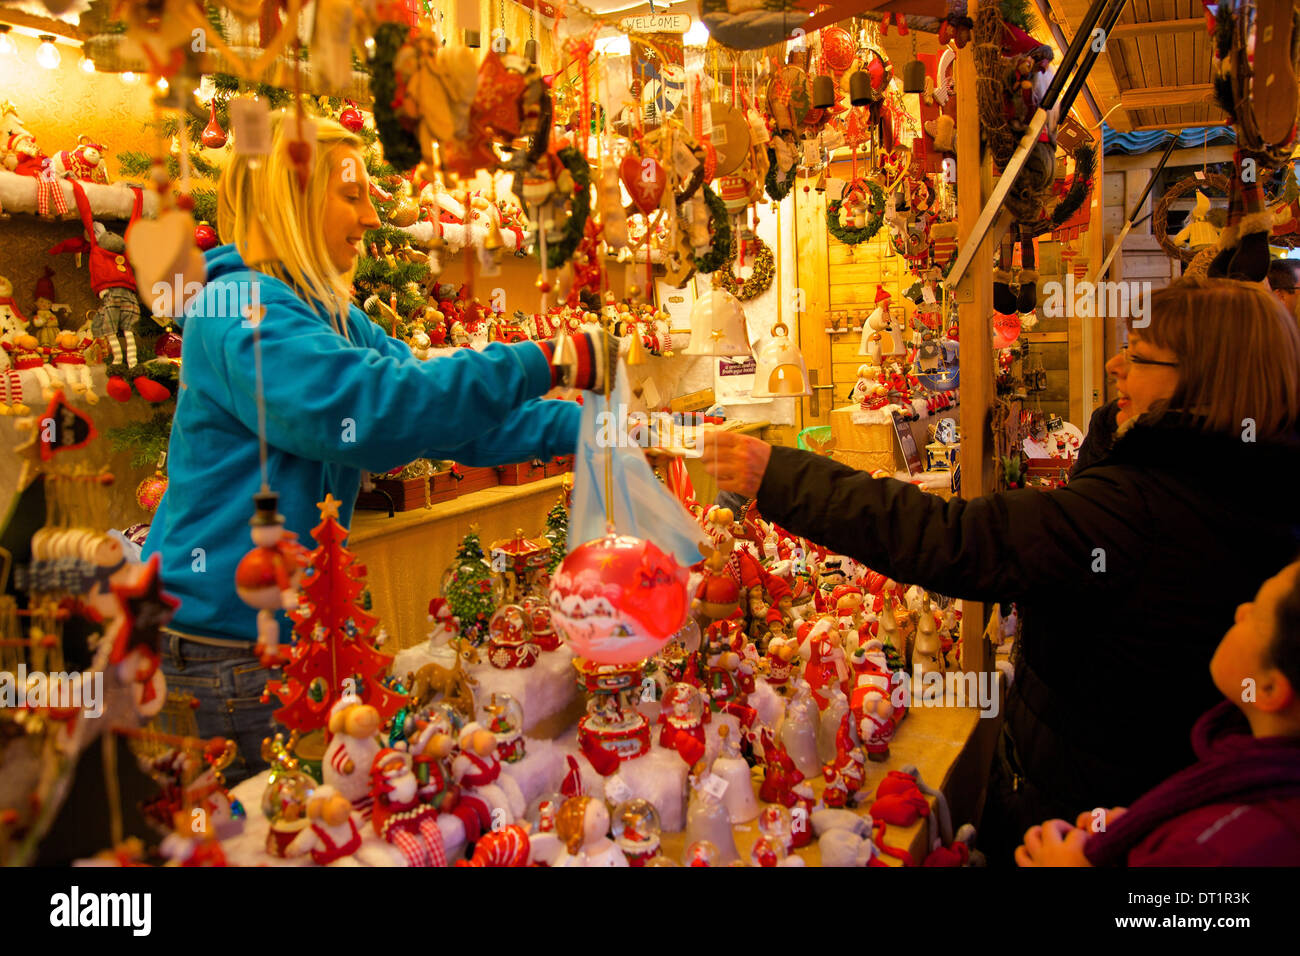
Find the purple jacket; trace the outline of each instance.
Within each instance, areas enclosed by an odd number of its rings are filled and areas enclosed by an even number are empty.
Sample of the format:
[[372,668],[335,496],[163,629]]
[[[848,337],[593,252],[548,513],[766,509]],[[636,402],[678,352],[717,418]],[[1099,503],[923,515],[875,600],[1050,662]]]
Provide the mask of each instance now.
[[1092,834],[1084,850],[1093,865],[1168,866],[1300,866],[1300,737],[1254,737],[1242,712],[1227,700],[1200,717],[1192,731],[1192,743],[1198,762],[1171,777],[1138,799],[1102,833]]

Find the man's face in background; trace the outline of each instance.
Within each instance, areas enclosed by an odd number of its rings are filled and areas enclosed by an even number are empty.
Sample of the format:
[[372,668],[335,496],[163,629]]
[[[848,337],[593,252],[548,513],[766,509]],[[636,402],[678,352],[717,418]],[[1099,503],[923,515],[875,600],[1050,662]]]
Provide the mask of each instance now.
[[1300,282],[1297,277],[1300,267],[1300,260],[1294,261],[1286,260],[1284,265],[1271,267],[1269,273],[1269,285],[1274,294],[1283,304],[1292,316],[1300,320]]

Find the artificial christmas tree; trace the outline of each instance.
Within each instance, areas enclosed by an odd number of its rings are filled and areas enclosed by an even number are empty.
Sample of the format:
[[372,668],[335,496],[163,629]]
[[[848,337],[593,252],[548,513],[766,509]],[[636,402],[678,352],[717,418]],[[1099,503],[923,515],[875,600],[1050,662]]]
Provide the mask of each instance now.
[[480,543],[478,526],[473,524],[458,549],[455,561],[444,579],[444,595],[460,624],[460,636],[471,640],[476,644],[482,643],[488,635],[488,624],[494,609],[494,591],[491,570]]
[[565,556],[567,545],[568,512],[563,495],[550,510],[546,517],[546,528],[541,536],[551,543],[552,552],[547,567],[547,573],[552,575]]
[[336,521],[339,502],[329,495],[318,505],[322,520],[311,533],[318,546],[310,554],[298,610],[291,612],[296,640],[282,680],[268,683],[267,694],[276,694],[283,706],[273,714],[276,721],[303,735],[327,725],[331,708],[349,691],[378,711],[383,725],[407,700],[380,683],[393,658],[378,651],[369,640],[378,620],[364,611],[361,604],[363,568],[343,544],[349,532]]

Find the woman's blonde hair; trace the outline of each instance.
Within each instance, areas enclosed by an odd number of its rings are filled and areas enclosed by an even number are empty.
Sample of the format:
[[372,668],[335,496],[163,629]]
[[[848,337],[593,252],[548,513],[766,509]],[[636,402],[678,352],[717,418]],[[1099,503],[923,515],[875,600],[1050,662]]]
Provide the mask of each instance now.
[[1178,361],[1179,384],[1168,402],[1157,404],[1151,412],[1186,411],[1200,417],[1206,430],[1238,432],[1252,419],[1258,438],[1273,438],[1295,430],[1300,419],[1300,328],[1277,298],[1257,284],[1232,280],[1185,277],[1151,295],[1147,326],[1135,325],[1133,317],[1126,321],[1132,336],[1174,353]]
[[[271,153],[257,162],[238,154],[224,170],[218,186],[218,232],[223,241],[233,242],[248,266],[285,281],[303,298],[324,308],[337,330],[346,337],[353,271],[339,272],[332,262],[324,239],[323,220],[326,192],[341,149],[363,150],[365,142],[330,119],[315,119],[316,137],[306,190],[302,189],[289,150],[296,137],[296,121],[292,115],[273,117]],[[275,258],[257,262],[249,262],[250,239],[253,228],[259,228]],[[364,167],[354,170],[359,182],[366,180]]]

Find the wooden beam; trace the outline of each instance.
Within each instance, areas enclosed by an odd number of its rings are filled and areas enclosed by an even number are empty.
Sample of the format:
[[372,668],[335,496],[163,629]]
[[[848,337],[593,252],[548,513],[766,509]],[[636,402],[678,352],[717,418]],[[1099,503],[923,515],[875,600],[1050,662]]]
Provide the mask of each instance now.
[[[1054,41],[1058,62],[1069,45],[1069,40],[1065,35],[1053,16],[1046,0],[1034,0],[1040,20],[1047,25]],[[1101,122],[1102,116],[1091,90],[1086,83],[1083,90],[1083,101],[1090,116],[1086,115],[1081,116],[1081,120],[1089,127],[1094,126]],[[1084,108],[1075,104],[1082,114]]]
[[1208,83],[1179,86],[1151,87],[1143,89],[1133,89],[1121,91],[1120,96],[1122,109],[1129,111],[1179,106],[1206,106],[1214,103],[1214,94],[1212,85]]
[[[1167,166],[1173,168],[1190,165],[1198,166],[1204,163],[1217,163],[1231,161],[1234,149],[1233,145],[1217,145],[1209,148],[1201,146],[1177,149],[1171,153]],[[1114,154],[1107,157],[1105,164],[1108,171],[1114,172],[1153,168],[1159,161],[1161,150],[1134,155]]]
[[1194,18],[1117,24],[1107,37],[1107,42],[1114,40],[1132,40],[1142,35],[1188,33],[1206,30],[1206,22],[1203,18]]
[[[960,404],[961,452],[961,496],[968,501],[994,491],[994,459],[991,431],[991,406],[995,397],[991,340],[993,243],[988,235],[977,248],[959,293],[959,362],[962,372],[962,400]],[[991,160],[986,156],[981,162],[975,43],[958,50],[955,67],[955,90],[958,106],[956,122],[959,247],[968,241],[992,186]],[[983,604],[969,601],[964,603],[961,627],[961,668],[966,671],[989,671],[994,666],[984,634],[987,610]],[[977,3],[991,0],[970,0],[967,14],[975,18]],[[969,301],[961,294],[969,290]]]
[[[1134,125],[1130,131],[1182,130],[1190,127],[1187,123],[1167,123],[1165,124],[1152,124]],[[1219,114],[1208,119],[1204,123],[1198,122],[1191,124],[1191,128],[1222,126],[1229,126],[1230,122],[1225,114]]]

